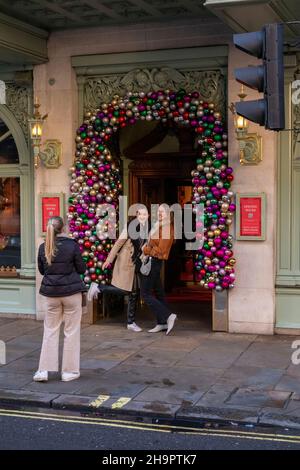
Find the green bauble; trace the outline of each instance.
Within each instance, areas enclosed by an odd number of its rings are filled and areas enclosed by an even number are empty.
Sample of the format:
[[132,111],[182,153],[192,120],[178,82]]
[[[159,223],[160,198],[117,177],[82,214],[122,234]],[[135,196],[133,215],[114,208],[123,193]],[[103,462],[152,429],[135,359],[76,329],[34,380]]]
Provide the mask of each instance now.
[[214,124],[212,123],[211,122],[208,126],[209,129],[213,129],[214,128]]
[[204,136],[210,136],[212,132],[210,129],[206,129],[204,132]]
[[217,175],[214,175],[213,178],[214,182],[218,182],[220,179],[221,178]]
[[82,132],[80,135],[82,139],[86,138],[87,136],[86,132]]
[[95,272],[96,272],[97,275],[100,275],[102,270],[100,269],[102,268],[96,268]]
[[231,187],[231,183],[229,182],[224,182],[223,185],[224,188],[229,189]]
[[219,134],[215,134],[214,136],[214,140],[217,141],[221,141],[222,140],[222,136]]
[[213,163],[213,167],[217,169],[219,169],[221,167],[222,163],[220,160],[215,160]]
[[212,218],[213,220],[217,220],[218,219],[218,215],[216,214],[212,214]]
[[203,245],[203,247],[207,250],[211,249],[210,248],[207,242],[206,241]]
[[215,182],[214,184],[214,181],[211,179],[207,181],[207,186],[211,187],[214,186]]
[[74,200],[74,198],[70,197],[68,200],[69,204],[73,204]]
[[200,158],[199,157],[196,161],[197,164],[203,164],[204,163],[204,159]]
[[212,200],[214,196],[213,195],[211,192],[208,192],[206,196],[208,200]]
[[142,116],[146,116],[147,115],[147,111],[145,110],[146,111],[141,111],[140,114]]
[[102,152],[103,150],[104,152],[105,146],[103,145],[99,145],[98,148],[98,150]]

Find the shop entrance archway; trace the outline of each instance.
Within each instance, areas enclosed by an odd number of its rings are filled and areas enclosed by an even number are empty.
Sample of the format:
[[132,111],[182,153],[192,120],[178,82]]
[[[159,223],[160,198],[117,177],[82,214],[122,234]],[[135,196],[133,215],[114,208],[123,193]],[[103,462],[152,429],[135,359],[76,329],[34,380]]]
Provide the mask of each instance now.
[[95,112],[86,113],[84,122],[77,131],[77,148],[75,164],[72,170],[70,205],[69,209],[70,231],[79,244],[88,268],[84,280],[88,285],[91,281],[103,283],[109,282],[109,272],[101,267],[112,245],[113,241],[105,237],[98,239],[96,227],[99,223],[110,226],[113,220],[105,220],[101,210],[102,205],[109,203],[118,211],[118,197],[121,192],[120,171],[120,162],[111,154],[108,145],[112,135],[120,128],[135,124],[137,120],[160,121],[174,120],[175,124],[191,127],[195,132],[197,147],[196,169],[192,171],[193,194],[193,205],[203,203],[205,207],[204,220],[197,222],[204,225],[204,245],[198,251],[194,265],[200,285],[218,292],[234,287],[234,261],[232,249],[232,238],[229,234],[229,227],[235,207],[232,201],[233,193],[229,190],[233,179],[232,168],[228,167],[227,152],[227,137],[221,119],[220,113],[214,109],[214,103],[206,103],[199,99],[199,92],[186,93],[183,89],[177,92],[169,91],[130,93],[124,97],[115,96],[111,103],[102,103]]

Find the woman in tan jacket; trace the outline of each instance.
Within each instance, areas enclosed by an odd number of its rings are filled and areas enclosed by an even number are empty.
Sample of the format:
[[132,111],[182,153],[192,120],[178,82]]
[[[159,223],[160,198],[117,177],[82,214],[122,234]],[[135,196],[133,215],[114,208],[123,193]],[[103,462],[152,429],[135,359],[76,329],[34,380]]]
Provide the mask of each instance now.
[[[161,204],[158,210],[158,222],[151,232],[150,237],[147,243],[143,248],[144,255],[151,257],[151,270],[148,276],[142,274],[141,289],[141,295],[147,305],[155,314],[157,318],[157,325],[148,332],[154,333],[165,330],[168,335],[173,327],[177,316],[169,310],[165,300],[165,295],[160,276],[163,261],[168,259],[169,255],[174,239],[174,225],[171,219],[170,207],[166,204]],[[154,290],[156,294],[156,298],[153,294]]]
[[[148,236],[148,213],[147,209],[143,207],[138,209],[136,218],[129,225],[127,229],[124,229],[115,243],[102,267],[103,271],[115,262],[110,285],[99,285],[96,283],[92,283],[88,292],[88,301],[97,296],[99,292],[108,293],[122,295],[128,295],[127,322],[127,329],[137,332],[143,331],[135,322],[135,318],[138,294],[135,279],[135,273],[139,273],[140,263],[140,256],[142,253],[142,248]],[[130,237],[136,235],[132,238]]]

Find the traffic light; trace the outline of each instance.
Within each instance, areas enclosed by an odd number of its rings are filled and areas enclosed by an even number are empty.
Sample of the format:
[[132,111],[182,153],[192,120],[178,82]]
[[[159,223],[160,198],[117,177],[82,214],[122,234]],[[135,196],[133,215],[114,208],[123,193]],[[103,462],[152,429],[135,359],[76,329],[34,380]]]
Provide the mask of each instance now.
[[284,75],[283,52],[283,24],[274,23],[265,25],[261,31],[233,35],[233,40],[236,47],[246,53],[263,60],[261,65],[235,69],[235,76],[236,80],[246,86],[264,93],[264,98],[250,101],[240,101],[235,104],[237,113],[247,119],[266,127],[264,128],[277,131],[284,129],[285,125],[284,112]]

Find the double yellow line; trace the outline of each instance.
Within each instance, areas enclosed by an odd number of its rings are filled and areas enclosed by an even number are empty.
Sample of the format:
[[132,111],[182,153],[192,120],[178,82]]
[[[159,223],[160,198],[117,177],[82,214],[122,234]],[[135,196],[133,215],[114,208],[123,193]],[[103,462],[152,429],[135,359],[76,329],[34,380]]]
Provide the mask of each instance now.
[[300,436],[292,435],[276,434],[251,431],[211,429],[204,429],[185,426],[176,426],[160,424],[144,423],[136,423],[131,421],[121,420],[115,420],[97,417],[88,417],[67,415],[63,415],[52,413],[45,413],[29,411],[14,410],[0,409],[0,416],[14,417],[26,419],[31,419],[52,421],[76,424],[92,425],[133,429],[144,431],[171,433],[179,433],[179,434],[229,438],[233,439],[242,439],[259,440],[277,442],[284,442],[298,444],[300,447]]

